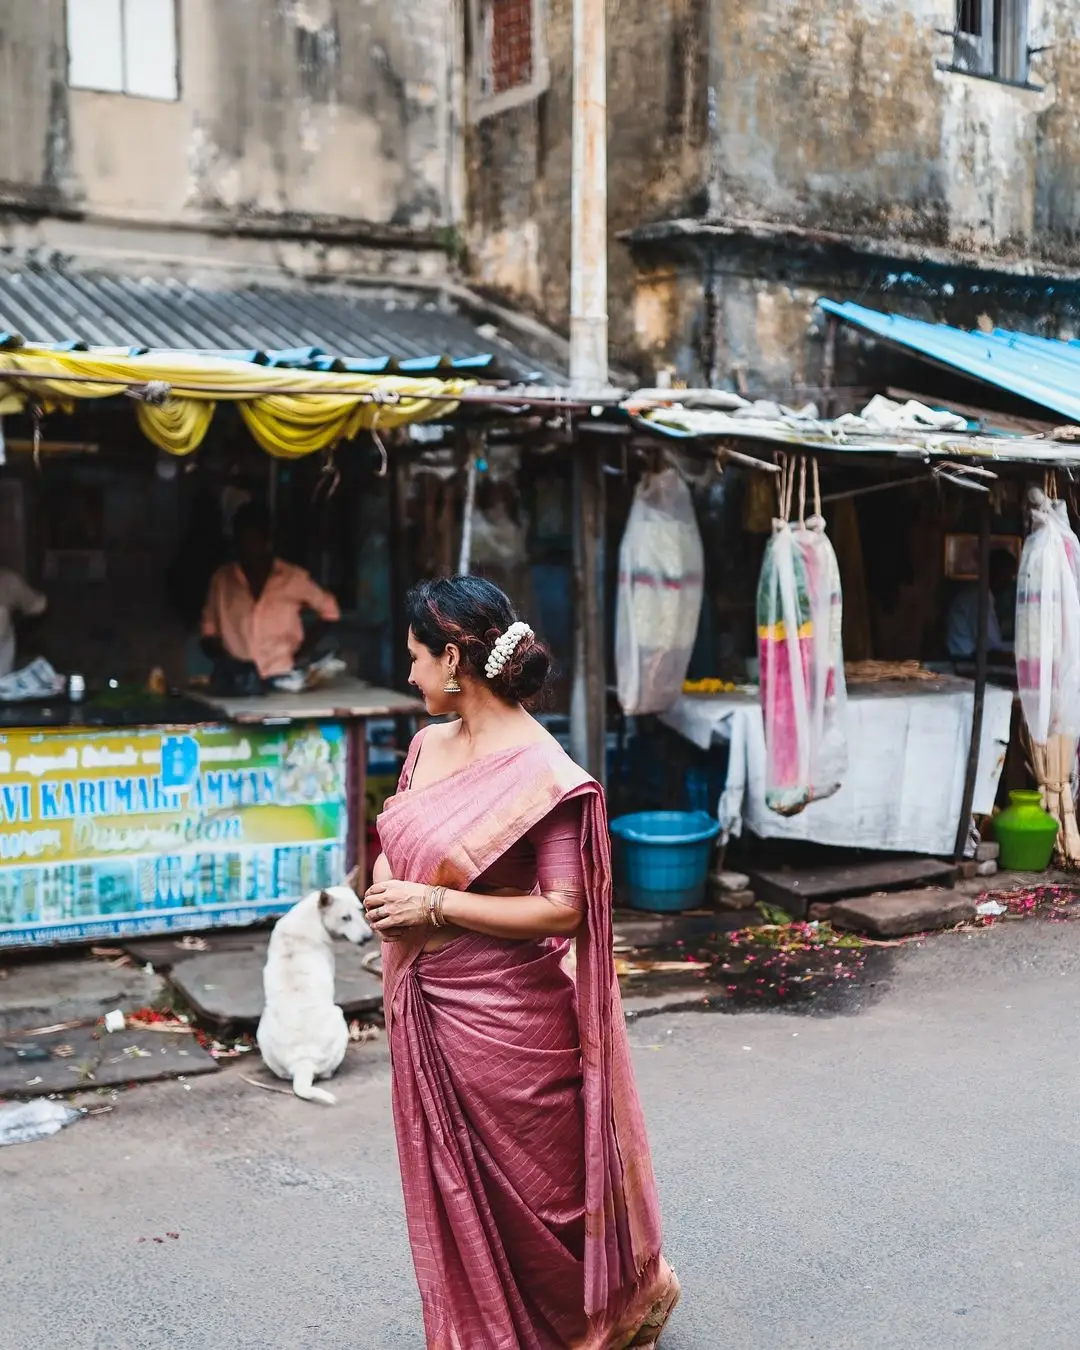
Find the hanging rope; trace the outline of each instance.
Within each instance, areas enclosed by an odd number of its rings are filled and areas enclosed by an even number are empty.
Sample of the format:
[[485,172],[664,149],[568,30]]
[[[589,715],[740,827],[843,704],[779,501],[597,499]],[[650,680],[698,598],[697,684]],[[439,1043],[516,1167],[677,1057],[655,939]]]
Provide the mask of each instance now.
[[33,441],[32,456],[35,469],[40,475],[41,469],[41,456],[42,422],[43,415],[41,406],[35,402],[32,406],[32,429]]
[[794,490],[795,476],[794,459],[785,454],[781,454],[777,456],[780,467],[777,484],[778,496],[778,518],[786,523],[790,520]]
[[327,505],[336,493],[341,481],[341,473],[336,463],[334,449],[325,451],[320,473],[311,497],[312,505]]

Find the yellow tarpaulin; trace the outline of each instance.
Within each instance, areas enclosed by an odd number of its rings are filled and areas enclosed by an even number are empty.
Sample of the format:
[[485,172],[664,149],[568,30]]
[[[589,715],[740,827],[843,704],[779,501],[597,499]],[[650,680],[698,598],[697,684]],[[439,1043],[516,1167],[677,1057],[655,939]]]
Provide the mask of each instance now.
[[[29,400],[49,409],[70,409],[76,400],[114,397],[125,392],[115,381],[169,386],[164,402],[136,402],[139,426],[150,441],[168,453],[181,456],[194,452],[205,438],[218,401],[236,402],[253,438],[272,456],[293,459],[325,449],[368,429],[388,430],[449,415],[458,407],[456,400],[473,381],[270,369],[244,362],[182,354],[130,356],[108,352],[57,352],[27,346],[0,352],[0,414],[21,412]],[[19,374],[37,377],[20,381]]]

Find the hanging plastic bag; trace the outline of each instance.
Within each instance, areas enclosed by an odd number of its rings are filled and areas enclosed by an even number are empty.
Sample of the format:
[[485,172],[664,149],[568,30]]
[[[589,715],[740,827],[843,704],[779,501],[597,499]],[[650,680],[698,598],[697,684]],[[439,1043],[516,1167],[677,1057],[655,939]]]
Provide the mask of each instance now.
[[1065,502],[1053,499],[1037,488],[1029,493],[1032,529],[1024,544],[1017,580],[1015,643],[1018,685],[1023,713],[1032,741],[1044,746],[1052,736],[1080,737],[1080,542],[1070,526]]
[[1028,736],[1030,764],[1042,792],[1043,805],[1059,822],[1057,851],[1069,865],[1080,863],[1080,839],[1072,780],[1080,727],[1080,542],[1070,526],[1065,503],[1057,498],[1055,474],[1047,473],[1046,491],[1034,489],[1028,494],[1032,528],[1023,548],[1017,582],[1015,646],[1018,688]]
[[806,459],[797,465],[800,483],[799,521],[789,522],[796,468],[785,464],[780,486],[780,511],[763,559],[757,598],[760,680],[766,750],[765,795],[767,806],[779,815],[797,815],[813,800],[829,797],[839,789],[847,768],[846,699],[842,644],[842,601],[839,568],[821,516],[817,465],[813,466],[815,512],[805,520]]
[[680,696],[696,638],[702,601],[704,560],[702,543],[690,490],[676,470],[671,467],[644,478],[638,484],[620,549],[615,645],[618,697],[626,715],[657,713],[667,709]]

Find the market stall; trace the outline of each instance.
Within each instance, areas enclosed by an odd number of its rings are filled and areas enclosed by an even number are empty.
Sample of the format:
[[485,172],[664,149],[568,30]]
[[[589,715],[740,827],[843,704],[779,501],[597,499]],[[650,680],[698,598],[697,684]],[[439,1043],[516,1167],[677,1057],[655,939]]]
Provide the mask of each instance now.
[[[727,771],[717,810],[725,837],[738,837],[745,827],[761,838],[805,841],[848,848],[947,855],[952,852],[965,789],[965,769],[972,720],[973,686],[968,680],[941,680],[848,686],[848,736],[853,747],[847,775],[836,793],[798,814],[784,817],[766,806],[764,724],[758,694],[684,695],[660,719],[699,748],[726,750]],[[1013,694],[1007,689],[987,688],[973,811],[984,815],[992,810],[1009,737]]]
[[[342,676],[319,688],[295,693],[276,692],[260,697],[222,699],[206,696],[206,703],[236,728],[260,728],[258,735],[290,727],[296,746],[286,791],[293,777],[314,792],[330,784],[334,750],[323,748],[319,741],[342,744],[346,771],[343,783],[335,778],[335,803],[341,807],[346,827],[346,855],[362,876],[367,876],[371,863],[365,825],[370,813],[366,809],[368,795],[369,723],[377,719],[424,716],[422,700],[388,689],[373,687],[358,679]],[[345,799],[341,800],[340,789],[345,788]]]
[[79,707],[62,702],[5,710],[8,723],[16,716],[24,724],[0,733],[0,946],[23,946],[248,923],[274,915],[301,893],[340,881],[350,865],[367,866],[363,811],[369,719],[423,711],[418,701],[348,679],[322,690],[213,704],[193,698],[161,698],[156,706]]
[[[0,352],[0,416],[5,417],[9,460],[1,475],[0,508],[14,502],[0,565],[32,580],[49,602],[27,647],[38,651],[39,690],[23,670],[0,682],[0,948],[249,923],[279,914],[307,891],[369,867],[368,757],[381,758],[389,782],[398,761],[391,719],[413,719],[424,707],[414,698],[359,677],[379,669],[348,641],[327,675],[298,653],[290,692],[264,676],[250,697],[215,697],[193,667],[201,657],[198,615],[212,570],[229,557],[227,536],[211,538],[198,527],[198,501],[209,494],[214,518],[246,500],[270,500],[300,562],[329,567],[326,584],[348,587],[356,551],[334,562],[329,522],[346,522],[366,484],[379,480],[379,441],[370,432],[452,415],[467,382],[271,370],[250,363],[170,354],[136,357],[23,348]],[[192,593],[195,621],[170,608],[173,589]],[[353,443],[352,461],[339,468],[333,453],[341,441]],[[380,748],[368,745],[371,721],[382,720]],[[325,508],[345,477],[337,514]],[[286,473],[270,469],[273,460],[297,461]],[[191,467],[168,471],[179,456]]]
[[[655,710],[661,724],[711,759],[699,772],[727,838],[747,831],[760,838],[863,850],[969,857],[974,847],[973,819],[989,816],[1004,798],[1000,786],[1021,787],[1029,766],[1065,799],[1072,727],[1055,762],[1044,765],[1020,743],[1016,667],[1011,649],[1017,561],[1030,524],[1027,491],[1036,473],[1053,485],[1053,465],[1069,461],[1072,449],[1033,435],[982,433],[954,413],[880,397],[836,420],[730,396],[730,409],[718,409],[714,393],[679,392],[668,410],[649,409],[633,420],[692,486],[706,555],[704,600],[694,653],[678,663],[688,685]],[[650,589],[673,614],[681,570],[665,562]]]

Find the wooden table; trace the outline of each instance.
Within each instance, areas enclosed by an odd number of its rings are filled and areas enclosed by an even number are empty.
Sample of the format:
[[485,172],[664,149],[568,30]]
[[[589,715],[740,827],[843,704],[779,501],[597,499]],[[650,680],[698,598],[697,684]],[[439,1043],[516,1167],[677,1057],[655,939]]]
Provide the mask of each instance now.
[[367,724],[373,718],[424,715],[424,703],[414,696],[369,684],[356,678],[343,676],[315,689],[292,693],[275,691],[262,695],[239,697],[217,697],[198,690],[191,693],[224,719],[240,725],[280,725],[301,721],[339,721],[349,724],[349,790],[350,808],[349,853],[363,883],[368,871],[365,799],[367,784],[368,737]]

